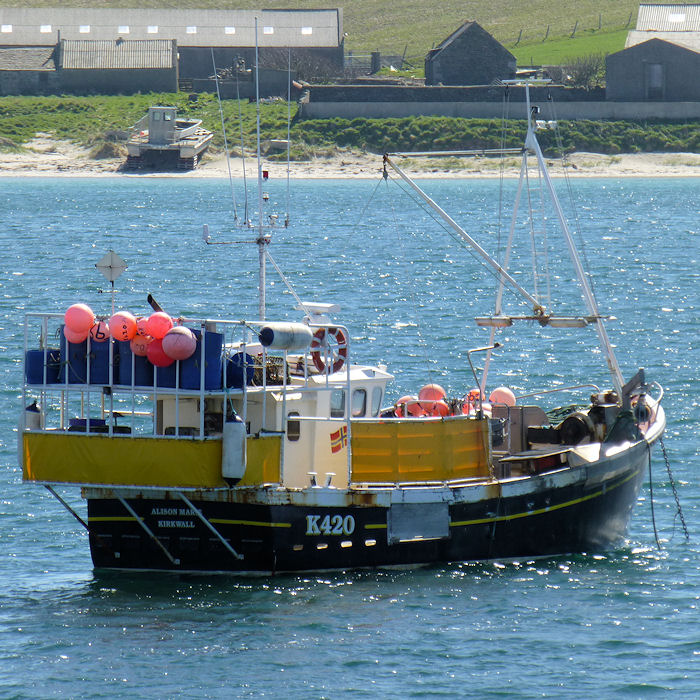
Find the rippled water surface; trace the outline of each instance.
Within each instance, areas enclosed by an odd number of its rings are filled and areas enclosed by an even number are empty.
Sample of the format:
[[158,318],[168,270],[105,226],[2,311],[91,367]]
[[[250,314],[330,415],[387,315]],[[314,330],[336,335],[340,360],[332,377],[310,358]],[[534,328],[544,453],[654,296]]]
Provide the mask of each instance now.
[[[0,389],[5,410],[0,416],[1,497],[0,548],[0,697],[296,697],[696,697],[700,686],[700,577],[698,456],[699,274],[698,180],[581,180],[573,184],[587,267],[594,276],[602,313],[615,315],[608,328],[626,377],[644,365],[650,378],[664,385],[668,426],[665,442],[691,540],[685,542],[661,450],[656,449],[652,467],[653,505],[662,550],[656,548],[648,483],[633,515],[628,540],[604,555],[580,555],[533,561],[454,564],[408,571],[371,571],[264,578],[93,573],[82,527],[42,488],[23,485],[16,457],[16,423],[21,404],[22,317],[25,311],[59,311],[79,300],[106,314],[111,303],[94,263],[111,247],[130,264],[117,286],[117,305],[143,314],[149,291],[171,313],[246,318],[256,317],[257,252],[254,246],[204,246],[200,226],[208,222],[214,240],[240,240],[246,236],[233,229],[227,182],[133,177],[114,179],[1,179],[0,184]],[[292,186],[292,226],[275,233],[272,253],[301,298],[340,303],[339,319],[351,328],[353,355],[359,361],[384,362],[396,376],[393,399],[433,379],[457,394],[471,387],[465,352],[489,341],[470,319],[492,309],[494,279],[401,191],[373,182],[303,181]],[[592,331],[544,332],[544,346],[533,346],[531,328],[521,336],[509,328],[492,370],[492,385],[507,383],[521,393],[551,381],[607,383]],[[492,253],[507,237],[507,218],[498,230],[498,181],[426,183],[458,221]],[[273,269],[268,268],[269,317],[297,318],[293,298]],[[567,313],[574,308],[565,296],[574,273],[555,264],[562,245],[550,240],[551,296]],[[271,211],[285,201],[283,186],[270,181]],[[79,495],[67,490],[62,494],[83,514]],[[516,264],[527,250],[525,242],[516,249]],[[515,183],[507,183],[502,196],[512,197]]]

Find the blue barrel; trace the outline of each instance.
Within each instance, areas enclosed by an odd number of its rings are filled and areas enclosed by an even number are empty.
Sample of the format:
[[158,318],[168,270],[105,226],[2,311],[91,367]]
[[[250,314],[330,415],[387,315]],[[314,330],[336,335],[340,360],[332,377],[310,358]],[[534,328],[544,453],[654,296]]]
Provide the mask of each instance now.
[[[90,383],[104,385],[109,384],[109,366],[110,344],[109,340],[101,342],[91,342],[89,352]],[[115,375],[118,373],[115,367]]]
[[254,358],[246,353],[237,352],[226,359],[226,386],[229,388],[242,388],[244,384],[244,371],[245,373],[245,382],[248,386],[252,384],[255,370],[254,365]]
[[145,356],[134,355],[131,350],[130,341],[118,341],[114,343],[118,348],[119,365],[118,380],[116,370],[115,373],[115,382],[128,386],[132,386],[132,357],[134,368],[134,380],[133,384],[136,386],[153,386],[153,365],[149,362]]
[[44,384],[44,361],[46,357],[46,383],[56,383],[59,381],[60,359],[60,350],[57,348],[47,348],[46,351],[39,349],[28,350],[25,359],[25,370],[26,380],[28,384]]
[[171,365],[164,367],[154,367],[153,370],[155,372],[156,384],[159,387],[173,388],[176,386],[177,372],[177,362],[173,362]]
[[90,384],[109,385],[109,362],[110,342],[91,342],[89,353],[87,340],[80,343],[71,343],[67,341],[61,329],[60,338],[60,352],[62,360],[58,379],[62,383],[66,381],[66,371],[68,376],[68,383],[86,384],[88,379],[88,359],[90,372]]
[[62,360],[59,375],[59,382],[79,383],[84,384],[87,382],[87,340],[80,343],[71,343],[67,341],[61,329],[60,338],[60,352]]
[[[210,331],[206,331],[204,340],[205,348],[204,369],[206,390],[217,390],[222,388],[222,362],[223,334]],[[202,360],[202,344],[201,333],[198,329],[194,331],[197,341],[197,346],[193,355],[189,358],[180,362],[180,387],[186,389],[200,389],[200,384]]]

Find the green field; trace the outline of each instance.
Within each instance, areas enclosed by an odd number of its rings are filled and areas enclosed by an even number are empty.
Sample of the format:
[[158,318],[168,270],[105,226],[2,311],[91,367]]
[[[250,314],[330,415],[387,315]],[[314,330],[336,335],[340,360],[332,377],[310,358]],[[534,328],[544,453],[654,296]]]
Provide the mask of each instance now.
[[[426,53],[460,26],[464,21],[475,20],[515,54],[521,63],[530,63],[531,58],[538,64],[559,63],[563,58],[620,50],[624,45],[624,30],[635,26],[639,0],[488,0],[441,0],[431,9],[427,3],[417,0],[354,0],[348,3],[335,5],[324,0],[277,0],[273,3],[226,0],[140,0],[129,1],[70,0],[70,7],[131,8],[163,8],[258,9],[262,6],[284,9],[305,9],[343,7],[343,27],[346,34],[346,50],[361,53],[378,50],[385,54],[404,55],[414,64],[421,67]],[[2,5],[21,7],[49,7],[59,5],[55,0],[5,0]],[[576,36],[570,39],[575,26]]]

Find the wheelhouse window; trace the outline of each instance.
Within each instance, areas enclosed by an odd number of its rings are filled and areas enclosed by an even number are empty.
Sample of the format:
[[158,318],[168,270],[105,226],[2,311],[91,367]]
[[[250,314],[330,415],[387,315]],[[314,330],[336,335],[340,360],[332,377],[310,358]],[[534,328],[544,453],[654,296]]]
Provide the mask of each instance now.
[[365,389],[354,389],[352,396],[352,411],[351,415],[354,417],[362,417],[365,415],[366,411],[367,394]]
[[335,389],[331,392],[330,407],[330,416],[333,418],[341,418],[345,417],[345,391],[341,389]]
[[378,415],[381,408],[382,394],[382,387],[377,386],[372,389],[371,412],[372,417],[376,417]]
[[300,414],[294,411],[288,413],[287,426],[287,439],[290,441],[297,441],[300,439],[301,421],[296,419]]

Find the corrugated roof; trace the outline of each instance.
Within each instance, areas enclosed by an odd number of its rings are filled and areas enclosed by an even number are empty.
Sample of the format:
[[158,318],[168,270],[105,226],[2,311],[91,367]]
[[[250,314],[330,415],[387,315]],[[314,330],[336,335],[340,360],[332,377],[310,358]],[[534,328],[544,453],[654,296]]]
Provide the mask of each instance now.
[[675,45],[695,51],[700,53],[700,32],[665,32],[661,31],[657,32],[647,31],[629,31],[625,46],[626,49],[653,39],[659,39]]
[[178,46],[251,47],[256,43],[255,22],[258,17],[258,46],[265,47],[338,47],[342,42],[342,14],[340,10],[316,10],[286,11],[282,10],[240,11],[177,9],[51,8],[16,8],[0,7],[0,45],[47,45],[57,43],[59,39],[73,39],[112,40],[119,37],[137,40],[146,39],[177,39]]
[[637,32],[700,32],[700,4],[640,4],[636,27]]
[[55,66],[53,58],[54,47],[40,47],[36,48],[32,47],[0,47],[0,70],[44,70],[51,71],[55,70]]
[[171,40],[116,41],[102,40],[61,40],[61,68],[66,69],[168,69],[173,67],[175,46]]

